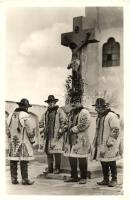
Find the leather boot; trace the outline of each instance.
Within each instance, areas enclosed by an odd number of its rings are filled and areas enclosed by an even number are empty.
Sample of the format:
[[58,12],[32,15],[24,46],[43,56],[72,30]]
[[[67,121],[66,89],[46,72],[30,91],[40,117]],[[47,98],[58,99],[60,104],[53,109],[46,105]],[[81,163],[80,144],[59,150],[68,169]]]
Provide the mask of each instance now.
[[25,185],[31,185],[35,182],[34,181],[30,181],[28,178],[28,161],[21,161],[20,164],[21,172],[22,180],[22,184]]
[[115,187],[117,184],[117,180],[114,180],[112,179],[109,184],[108,186],[111,187]]
[[78,182],[78,178],[68,177],[69,178],[65,178],[64,181],[65,182]]
[[61,158],[61,154],[54,154],[55,158],[55,167],[54,174],[59,174],[60,172]]
[[53,173],[53,154],[47,154],[48,166],[47,174],[48,173]]
[[104,180],[106,179],[102,180],[101,182],[97,182],[98,185],[109,185],[109,180]]
[[82,182],[85,182],[87,178],[87,159],[85,158],[78,158],[79,162],[80,175],[81,179],[80,177],[80,182],[78,183],[82,184]]
[[23,179],[22,181],[22,185],[30,185],[34,184],[34,181],[32,181],[28,179]]
[[109,162],[109,163],[111,171],[112,178],[109,184],[109,187],[115,187],[117,184],[117,170],[116,161],[113,161]]
[[10,167],[11,177],[12,184],[18,184],[19,183],[17,179],[17,165],[18,161],[12,161],[11,159],[10,163]]
[[79,182],[79,184],[86,184],[87,180],[85,179],[80,179]]
[[97,182],[98,185],[108,185],[109,183],[109,163],[107,162],[101,162],[103,175],[103,180],[101,182]]

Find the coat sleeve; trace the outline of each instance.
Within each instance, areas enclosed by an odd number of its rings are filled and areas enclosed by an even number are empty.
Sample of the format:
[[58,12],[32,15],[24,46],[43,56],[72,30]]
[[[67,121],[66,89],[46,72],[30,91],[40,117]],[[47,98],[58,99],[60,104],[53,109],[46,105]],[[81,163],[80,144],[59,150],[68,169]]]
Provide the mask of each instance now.
[[120,121],[116,114],[112,114],[111,117],[110,116],[108,123],[109,121],[109,127],[110,125],[111,132],[109,136],[107,141],[107,145],[108,147],[113,146],[118,137],[119,137],[120,133]]
[[45,124],[44,125],[45,119],[45,112],[44,115],[43,113],[39,122],[40,134],[42,138],[44,136],[44,132]]
[[41,118],[39,122],[39,128],[44,128],[44,124],[45,114],[42,114]]
[[30,115],[26,113],[27,114],[21,113],[20,117],[19,115],[20,119],[20,122],[23,127],[24,129],[25,127],[26,132],[30,142],[32,143],[30,144],[34,144],[35,142],[35,130],[32,125],[31,120],[31,119]]
[[13,112],[12,111],[6,119],[5,122],[5,131],[8,138],[12,137],[11,136],[10,131],[10,125],[13,113],[14,113],[14,110]]
[[10,136],[11,138],[10,131],[7,121],[5,121],[5,132],[8,138],[10,138]]
[[79,117],[78,124],[72,128],[72,130],[74,133],[78,133],[83,131],[87,129],[90,125],[90,116],[89,112],[85,109],[83,109],[80,114]]
[[111,129],[111,134],[109,135],[115,139],[117,139],[120,133],[120,121],[117,115],[116,114],[112,114],[112,115],[109,119],[109,125]]
[[59,111],[59,115],[60,127],[61,130],[65,128],[67,124],[67,118],[65,113],[60,107]]

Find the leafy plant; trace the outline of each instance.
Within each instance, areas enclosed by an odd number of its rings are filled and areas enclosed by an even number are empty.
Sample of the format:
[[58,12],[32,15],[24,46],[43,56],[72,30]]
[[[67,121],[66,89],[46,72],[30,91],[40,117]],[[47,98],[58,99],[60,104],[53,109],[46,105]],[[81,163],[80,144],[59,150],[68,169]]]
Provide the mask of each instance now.
[[74,94],[78,96],[82,99],[82,98],[84,91],[84,84],[85,84],[84,80],[80,77],[79,76],[77,80],[76,81],[72,75],[69,75],[66,80],[65,84],[66,92],[66,104],[69,104],[70,100],[73,95]]

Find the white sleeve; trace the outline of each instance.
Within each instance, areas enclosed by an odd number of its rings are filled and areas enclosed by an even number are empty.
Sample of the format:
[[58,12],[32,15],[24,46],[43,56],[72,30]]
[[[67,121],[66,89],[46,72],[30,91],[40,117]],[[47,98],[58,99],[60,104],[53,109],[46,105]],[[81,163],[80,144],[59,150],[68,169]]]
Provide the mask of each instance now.
[[22,111],[21,113],[20,111],[19,118],[20,122],[23,127],[25,125],[24,122],[29,119],[30,115],[27,113]]

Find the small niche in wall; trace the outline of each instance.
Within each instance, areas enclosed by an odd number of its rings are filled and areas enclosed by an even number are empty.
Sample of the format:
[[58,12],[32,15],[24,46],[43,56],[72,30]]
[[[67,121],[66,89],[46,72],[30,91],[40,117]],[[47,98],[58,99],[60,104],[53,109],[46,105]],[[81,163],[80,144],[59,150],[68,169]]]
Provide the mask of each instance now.
[[120,66],[120,45],[118,41],[117,43],[113,37],[111,37],[106,41],[108,42],[104,43],[102,50],[102,67],[109,67],[116,66]]

